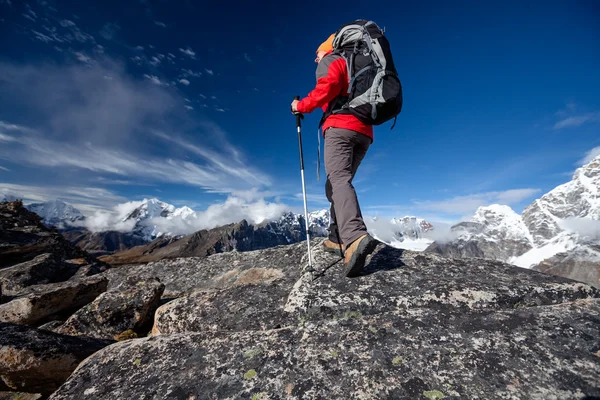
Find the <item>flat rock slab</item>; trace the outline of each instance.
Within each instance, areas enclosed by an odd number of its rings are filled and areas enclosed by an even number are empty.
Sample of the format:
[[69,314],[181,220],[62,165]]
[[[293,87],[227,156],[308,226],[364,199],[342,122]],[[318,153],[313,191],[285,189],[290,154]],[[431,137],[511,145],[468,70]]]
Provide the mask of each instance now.
[[106,290],[108,283],[107,279],[99,275],[95,275],[87,278],[72,280],[60,283],[33,286],[26,288],[26,293],[4,304],[0,304],[0,322],[7,322],[30,325],[43,322],[58,314],[71,311],[75,311],[89,303]]
[[494,310],[486,314],[472,314],[455,307],[437,310],[416,308],[373,315],[354,315],[339,319],[306,323],[300,326],[267,331],[225,332],[209,332],[167,335],[118,343],[102,350],[84,361],[63,386],[50,397],[54,400],[89,399],[284,399],[486,399],[582,399],[600,395],[600,345],[599,326],[600,300],[592,299],[551,306],[533,307],[508,311]]
[[[586,284],[509,265],[501,262],[481,259],[449,259],[437,255],[396,249],[381,243],[370,258],[362,276],[350,279],[343,276],[343,270],[340,264],[336,265],[315,281],[310,274],[305,274],[296,284],[289,297],[285,311],[336,316],[350,311],[368,314],[415,308],[429,308],[433,312],[455,307],[466,312],[473,310],[483,311],[512,309],[555,304],[588,298],[600,298],[600,291]],[[315,256],[328,257],[317,247]]]
[[[494,261],[474,259],[462,260],[451,260],[436,255],[411,252],[380,245],[372,257],[364,276],[352,279],[344,277],[342,264],[337,257],[323,251],[319,239],[313,246],[313,260],[317,268],[332,266],[321,276],[299,273],[306,261],[305,244],[298,244],[275,250],[292,249],[300,261],[293,264],[277,262],[266,264],[272,268],[260,268],[262,260],[247,260],[245,264],[207,281],[204,289],[165,304],[157,310],[153,334],[164,334],[218,330],[263,330],[295,325],[307,319],[338,318],[350,314],[371,314],[425,307],[435,311],[451,308],[465,312],[510,309],[562,303],[584,298],[600,297],[600,291],[585,284],[542,274]],[[255,279],[242,279],[253,275]],[[287,260],[282,253],[280,260]]]
[[154,262],[144,265],[127,265],[113,268],[102,274],[109,279],[109,290],[119,285],[129,276],[134,276],[140,279],[149,279],[157,276],[165,286],[164,298],[174,298],[189,294],[199,289],[216,289],[228,287],[227,279],[222,279],[227,272],[234,270],[242,270],[256,267],[286,270],[290,280],[296,281],[302,272],[301,257],[306,254],[306,244],[303,246],[299,245],[281,246],[268,249],[255,251],[222,253],[203,258],[194,257]]
[[[60,327],[52,330],[58,333],[76,336],[84,336],[102,339],[113,339],[116,335],[129,330],[139,333],[147,333],[151,325],[155,312],[159,304],[165,286],[157,279],[141,280],[134,276],[128,278],[125,282],[116,288],[100,295],[94,301],[82,308],[73,315]],[[147,328],[146,332],[142,332],[143,328]]]
[[56,390],[70,375],[82,360],[113,342],[86,338],[75,338],[16,324],[0,323],[0,377],[11,389],[33,393],[41,393],[47,395]]

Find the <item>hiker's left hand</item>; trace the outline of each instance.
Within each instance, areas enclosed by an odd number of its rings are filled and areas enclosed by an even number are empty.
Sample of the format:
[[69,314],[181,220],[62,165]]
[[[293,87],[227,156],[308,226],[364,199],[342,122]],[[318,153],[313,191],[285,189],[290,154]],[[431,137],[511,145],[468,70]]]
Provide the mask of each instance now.
[[291,104],[291,109],[293,113],[298,112],[297,107],[298,102],[299,104],[299,100],[293,100],[293,102]]

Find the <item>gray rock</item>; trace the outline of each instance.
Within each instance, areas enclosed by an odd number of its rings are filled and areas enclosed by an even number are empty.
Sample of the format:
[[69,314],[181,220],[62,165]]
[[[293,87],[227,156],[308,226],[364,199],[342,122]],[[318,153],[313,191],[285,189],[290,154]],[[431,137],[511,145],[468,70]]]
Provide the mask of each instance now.
[[97,296],[106,291],[108,280],[100,275],[96,275],[91,277],[59,283],[31,286],[27,288],[12,300],[4,304],[0,304],[0,322],[7,322],[31,325],[44,322],[54,316],[65,313],[73,312],[94,300]]
[[559,253],[548,259],[533,267],[534,270],[553,275],[581,281],[600,289],[600,244],[582,244],[568,252],[563,253]]
[[[310,273],[300,277],[305,257],[305,244],[300,244],[259,252],[242,253],[234,269],[204,282],[201,289],[189,295],[167,303],[157,310],[152,334],[165,334],[214,330],[263,330],[296,324],[299,320],[309,318],[335,318],[350,313],[372,314],[416,307],[429,307],[433,309],[454,308],[465,310],[495,310],[554,304],[584,298],[600,296],[600,292],[584,284],[548,276],[491,260],[449,260],[436,255],[400,250],[381,244],[372,255],[365,275],[357,279],[346,279],[339,258],[323,251],[318,239],[313,244],[313,255],[316,265],[323,266],[334,265],[315,281]],[[225,255],[217,255],[198,261],[198,268],[205,271],[205,262],[210,262],[214,271],[215,265]],[[240,283],[239,277],[252,272],[256,279]],[[232,266],[228,259],[219,270],[226,270]],[[252,268],[251,265],[266,265],[268,269]],[[301,262],[289,262],[295,258]]]
[[86,336],[101,339],[112,339],[117,335],[125,331],[131,330],[139,334],[143,334],[147,332],[152,324],[154,313],[158,307],[165,286],[157,279],[141,280],[136,277],[129,277],[125,282],[115,289],[104,293],[99,296],[92,302],[75,313],[61,326],[54,331],[58,333],[76,336]]
[[257,266],[267,268],[288,268],[294,275],[290,275],[289,279],[295,281],[300,275],[302,271],[302,266],[299,260],[306,252],[306,245],[297,244],[290,246],[282,246],[258,251],[221,253],[207,257],[195,257],[164,260],[143,265],[126,265],[106,271],[103,275],[109,279],[109,291],[120,285],[129,275],[145,280],[157,277],[165,286],[164,298],[176,298],[200,289],[215,289],[224,284],[213,281],[228,272],[235,269],[243,270]]
[[111,343],[110,341],[103,341],[94,339],[65,336],[17,324],[0,323],[0,377],[12,390],[16,390],[49,395],[59,387],[70,375],[82,360]]
[[48,330],[46,331],[56,332],[57,329],[64,324],[65,321],[59,320],[55,320],[48,322],[37,327],[37,329],[42,330]]
[[37,394],[20,392],[4,392],[0,391],[0,400],[36,400],[44,398],[41,394]]
[[354,315],[339,319],[308,322],[300,326],[267,331],[211,332],[162,336],[119,343],[100,351],[84,361],[64,385],[53,394],[49,399],[202,399],[206,398],[233,399],[307,399],[422,399],[574,399],[600,395],[600,372],[597,353],[600,346],[597,315],[600,311],[599,300],[580,300],[559,305],[483,313],[467,312],[456,307],[443,310],[416,308],[371,315]]
[[60,256],[54,253],[46,253],[36,257],[32,260],[0,270],[0,284],[5,295],[11,296],[23,291],[23,289],[29,286],[50,283],[63,282],[73,277],[90,276],[106,270],[105,264],[94,263],[93,265],[87,265],[86,259],[63,260]]

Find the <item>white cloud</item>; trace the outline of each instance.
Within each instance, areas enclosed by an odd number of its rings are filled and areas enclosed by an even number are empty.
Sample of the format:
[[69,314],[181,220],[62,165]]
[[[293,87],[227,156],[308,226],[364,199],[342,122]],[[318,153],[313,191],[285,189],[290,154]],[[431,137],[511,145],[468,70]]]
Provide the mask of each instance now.
[[224,112],[226,111],[222,108],[216,108],[214,109],[218,112]]
[[124,232],[131,232],[136,224],[136,220],[130,220],[124,221],[128,215],[141,205],[142,201],[133,201],[114,206],[111,211],[103,210],[96,210],[93,214],[88,215],[83,225],[89,230],[93,232],[113,231]]
[[195,58],[195,54],[197,54],[189,47],[185,48],[187,49],[179,48],[179,51],[193,59]]
[[195,109],[191,106],[187,105],[183,106],[188,110],[193,110]]
[[17,139],[11,136],[10,136],[0,133],[0,141],[9,142],[13,142],[17,141]]
[[24,200],[25,204],[60,199],[75,206],[79,210],[86,215],[93,213],[99,208],[103,209],[113,207],[115,204],[127,201],[124,197],[119,196],[110,191],[103,188],[84,186],[42,186],[5,183],[0,182],[0,194],[13,195]]
[[571,116],[564,118],[556,123],[553,128],[557,130],[570,127],[577,127],[590,122],[596,122],[600,121],[600,110],[595,112],[591,112],[586,114],[575,116]]
[[155,25],[159,26],[163,28],[166,28],[167,26],[166,24],[160,21],[154,21]]
[[233,196],[229,196],[223,204],[213,204],[203,211],[197,212],[197,219],[189,219],[189,220],[157,218],[149,222],[157,226],[158,230],[175,234],[189,234],[204,229],[210,229],[232,223],[237,223],[244,219],[251,224],[257,224],[279,218],[283,212],[289,210],[289,206],[281,203],[268,202],[264,199],[250,200],[241,197]]
[[[59,179],[63,173],[68,173],[69,181],[88,182],[99,175],[114,179],[138,181],[146,183],[170,182],[200,187],[207,191],[223,193],[255,187],[270,186],[271,178],[245,160],[241,151],[228,141],[227,134],[216,125],[184,110],[185,101],[177,92],[166,89],[158,77],[146,75],[156,86],[128,76],[123,66],[104,61],[88,66],[78,64],[60,68],[49,65],[14,65],[0,62],[0,97],[11,96],[11,107],[28,110],[27,120],[35,121],[35,130],[7,122],[0,122],[0,131],[3,135],[0,147],[0,158],[16,164],[43,167],[50,170]],[[161,149],[160,155],[150,152],[149,144]],[[163,130],[169,134],[151,134],[158,129]]]
[[186,79],[181,79],[178,81],[182,84],[187,86],[190,85],[190,81]]
[[200,72],[196,72],[190,69],[182,69],[182,75],[185,77],[196,77],[198,78],[202,76],[203,74]]
[[161,81],[157,76],[153,75],[144,74],[144,77],[149,80],[156,85],[161,86],[167,86],[168,84]]
[[74,54],[78,61],[79,60],[81,62],[86,64],[90,64],[94,62],[94,60],[83,52],[75,52]]
[[585,155],[578,163],[580,165],[584,165],[589,163],[596,158],[600,156],[600,146],[598,146],[588,151]]
[[465,215],[474,213],[478,207],[493,204],[513,205],[530,198],[536,194],[540,193],[541,189],[528,188],[523,189],[518,189],[503,191],[499,191],[480,193],[464,196],[459,196],[452,198],[439,201],[414,201],[413,206],[409,206],[410,210],[440,212],[455,215]]
[[213,70],[209,69],[205,69],[206,73],[207,73],[212,76],[213,74],[214,76],[214,74]]
[[35,30],[31,30],[34,34],[35,38],[46,43],[48,43],[54,41],[55,39],[46,35]]
[[588,218],[573,218],[569,219],[566,219],[558,222],[558,224],[562,229],[573,232],[577,233],[582,236],[587,237],[594,239],[600,239],[600,220],[596,220]]
[[0,170],[1,170],[5,171],[10,172],[11,170],[5,167],[1,166],[0,165]]
[[252,59],[250,57],[247,53],[244,53],[244,57],[246,60],[247,61],[251,63],[252,63]]
[[161,63],[161,60],[155,56],[153,56],[149,62],[152,65],[156,67],[157,66]]

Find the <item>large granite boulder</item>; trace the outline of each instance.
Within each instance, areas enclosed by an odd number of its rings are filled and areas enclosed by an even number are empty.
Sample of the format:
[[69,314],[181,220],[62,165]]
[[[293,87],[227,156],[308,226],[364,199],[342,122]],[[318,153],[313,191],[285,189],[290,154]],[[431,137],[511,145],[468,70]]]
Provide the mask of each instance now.
[[82,360],[111,343],[110,341],[106,341],[87,338],[78,338],[61,335],[25,326],[0,322],[0,378],[11,390],[49,395],[59,387],[70,375]]
[[304,398],[421,399],[462,398],[567,399],[600,396],[600,320],[600,292],[585,284],[554,277],[492,261],[478,260],[449,260],[433,254],[423,254],[378,246],[363,277],[346,279],[336,257],[323,253],[315,240],[314,260],[317,267],[329,267],[321,276],[302,272],[305,262],[305,243],[235,256],[222,254],[195,261],[197,270],[209,269],[199,287],[157,313],[155,328],[162,335],[115,344],[89,357],[50,399],[93,399],[116,398],[191,399],[210,398],[251,399]]
[[75,279],[59,283],[30,286],[6,303],[0,305],[0,322],[7,322],[30,325],[46,322],[53,317],[74,312],[92,301],[107,289],[108,280],[99,274],[81,279]]
[[103,293],[92,302],[75,313],[61,326],[52,330],[58,333],[76,336],[86,336],[101,339],[113,339],[116,335],[129,330],[141,335],[147,333],[152,323],[155,312],[159,304],[165,286],[158,279],[140,280],[136,277],[129,277],[125,282],[113,290]]

